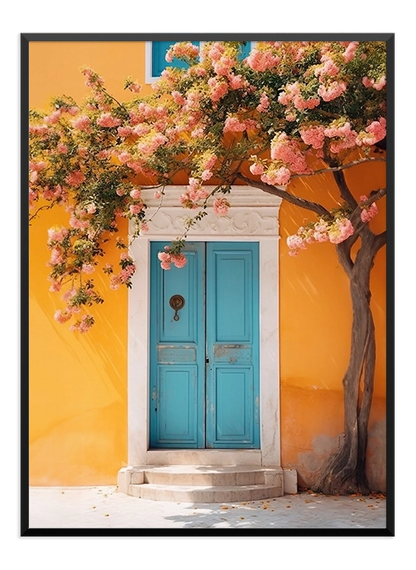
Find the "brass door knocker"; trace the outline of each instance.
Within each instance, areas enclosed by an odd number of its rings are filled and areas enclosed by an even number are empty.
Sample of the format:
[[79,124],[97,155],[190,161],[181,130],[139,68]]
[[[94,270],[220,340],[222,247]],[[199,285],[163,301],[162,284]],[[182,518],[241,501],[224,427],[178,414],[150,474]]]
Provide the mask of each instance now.
[[182,309],[183,308],[185,304],[185,300],[181,295],[177,294],[171,297],[169,301],[170,306],[175,312],[173,319],[176,321],[180,320],[179,319],[178,311]]

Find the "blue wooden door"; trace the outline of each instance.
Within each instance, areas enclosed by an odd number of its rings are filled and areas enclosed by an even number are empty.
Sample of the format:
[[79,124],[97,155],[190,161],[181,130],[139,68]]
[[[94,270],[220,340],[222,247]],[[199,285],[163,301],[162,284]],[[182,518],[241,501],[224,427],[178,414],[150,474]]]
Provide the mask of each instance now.
[[184,251],[188,262],[181,270],[174,267],[167,271],[161,269],[156,254],[167,244],[156,242],[151,245],[151,278],[150,417],[150,448],[259,448],[259,393],[258,362],[259,340],[258,243],[188,243]]

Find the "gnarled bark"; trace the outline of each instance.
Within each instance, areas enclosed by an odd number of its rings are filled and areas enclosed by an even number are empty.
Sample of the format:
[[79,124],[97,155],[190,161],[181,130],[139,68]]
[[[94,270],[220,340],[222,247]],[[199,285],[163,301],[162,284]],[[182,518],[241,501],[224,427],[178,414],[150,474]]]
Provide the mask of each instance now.
[[357,493],[368,494],[370,490],[366,473],[366,462],[369,418],[373,393],[375,366],[375,330],[370,304],[371,295],[369,286],[370,274],[376,254],[385,242],[385,234],[376,235],[366,226],[360,230],[361,246],[354,262],[350,258],[350,249],[355,239],[351,239],[337,246],[339,258],[349,278],[353,313],[350,358],[347,370],[343,379],[344,399],[344,430],[342,442],[339,450],[320,470],[313,488],[326,494],[344,494]]

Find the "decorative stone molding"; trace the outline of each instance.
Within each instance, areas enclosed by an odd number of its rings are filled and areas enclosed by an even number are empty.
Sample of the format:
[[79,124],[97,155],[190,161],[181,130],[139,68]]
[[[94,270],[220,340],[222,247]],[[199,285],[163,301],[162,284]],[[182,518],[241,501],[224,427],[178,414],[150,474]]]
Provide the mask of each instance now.
[[[217,216],[209,205],[206,210],[207,215],[197,222],[189,232],[189,239],[210,235],[235,236],[275,236],[278,232],[278,210],[281,203],[281,199],[251,187],[245,186],[232,188],[229,200],[231,207],[227,216]],[[185,210],[180,204],[180,196],[186,188],[178,186],[171,186],[161,200],[155,200],[153,196],[154,191],[146,190],[142,191],[142,196],[148,208],[148,216],[151,220],[148,235],[170,235],[173,239],[183,234],[186,220],[197,215],[198,210]]]

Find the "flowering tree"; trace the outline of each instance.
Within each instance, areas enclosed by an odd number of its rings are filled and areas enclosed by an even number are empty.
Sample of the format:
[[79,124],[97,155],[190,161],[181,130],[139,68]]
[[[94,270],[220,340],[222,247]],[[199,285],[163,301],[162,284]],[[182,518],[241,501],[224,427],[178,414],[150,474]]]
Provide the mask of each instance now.
[[[180,201],[191,212],[181,237],[158,255],[164,270],[187,263],[181,251],[189,231],[205,215],[209,205],[220,216],[226,215],[232,201],[232,185],[243,183],[262,190],[311,212],[315,218],[286,240],[290,255],[296,255],[309,244],[329,241],[335,245],[341,265],[349,278],[353,312],[352,339],[349,365],[343,379],[344,395],[344,445],[319,472],[314,488],[327,493],[368,492],[365,464],[375,365],[375,335],[370,303],[369,275],[377,253],[386,242],[386,233],[375,234],[367,223],[378,213],[377,202],[384,197],[387,188],[374,188],[370,195],[353,195],[343,172],[364,162],[385,161],[384,142],[386,135],[386,43],[378,42],[269,42],[259,43],[245,60],[241,58],[239,42],[205,42],[200,49],[187,41],[173,45],[167,53],[168,62],[177,57],[189,64],[185,70],[167,66],[150,97],[140,97],[140,87],[129,77],[124,86],[137,94],[129,103],[121,103],[109,94],[100,75],[88,68],[82,70],[92,94],[81,106],[68,97],[54,98],[52,112],[30,111],[30,202],[34,219],[41,209],[61,205],[68,211],[69,226],[49,229],[51,291],[61,291],[65,305],[54,317],[60,322],[72,321],[72,329],[86,332],[95,322],[87,307],[103,301],[91,277],[104,253],[103,244],[117,231],[120,218],[131,220],[131,240],[146,231],[150,222],[140,189],[152,186],[160,202],[181,174],[189,180]],[[290,183],[292,178],[330,172],[340,192],[332,210],[294,194]],[[104,265],[111,287],[130,286],[135,264],[128,251],[129,244],[119,238],[115,243],[120,250],[120,268],[116,271],[111,265]]]

